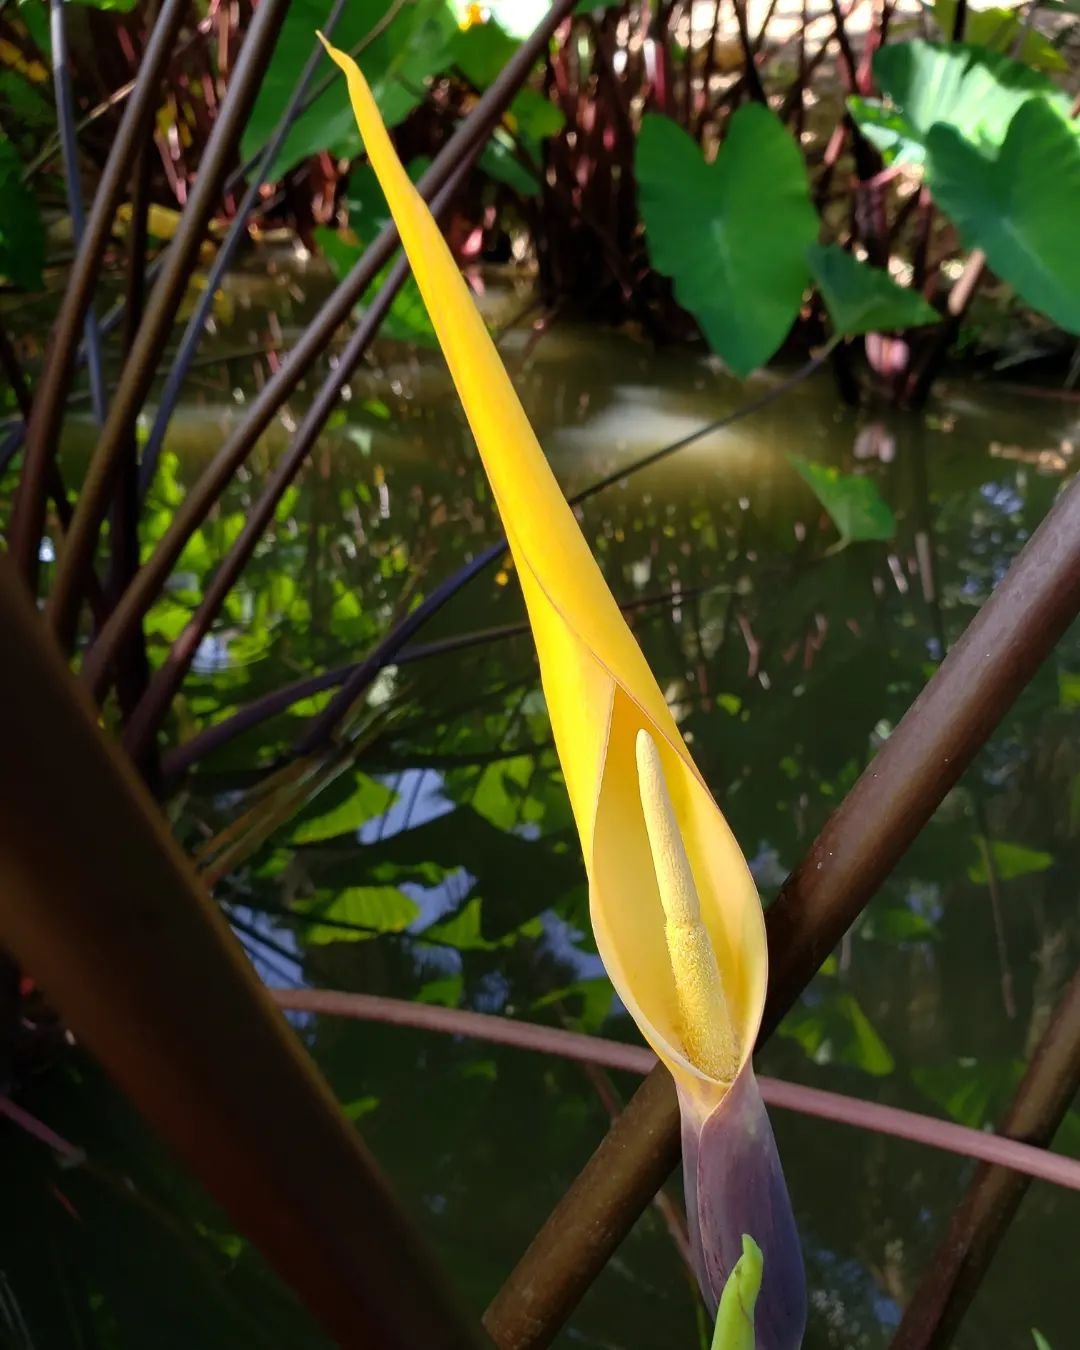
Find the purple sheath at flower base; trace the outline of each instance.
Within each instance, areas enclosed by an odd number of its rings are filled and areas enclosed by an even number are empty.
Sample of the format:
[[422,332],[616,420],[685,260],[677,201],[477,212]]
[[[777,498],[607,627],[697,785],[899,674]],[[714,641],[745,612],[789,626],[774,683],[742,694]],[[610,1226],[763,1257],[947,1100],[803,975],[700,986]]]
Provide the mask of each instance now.
[[756,1350],[800,1350],[806,1322],[806,1287],[800,1246],[772,1129],[753,1073],[744,1068],[722,1101],[704,1118],[688,1095],[679,1090],[682,1124],[683,1171],[691,1245],[696,1275],[710,1309],[715,1309],[726,1281],[742,1253],[744,1232],[754,1238],[764,1255],[763,1280],[755,1311]]

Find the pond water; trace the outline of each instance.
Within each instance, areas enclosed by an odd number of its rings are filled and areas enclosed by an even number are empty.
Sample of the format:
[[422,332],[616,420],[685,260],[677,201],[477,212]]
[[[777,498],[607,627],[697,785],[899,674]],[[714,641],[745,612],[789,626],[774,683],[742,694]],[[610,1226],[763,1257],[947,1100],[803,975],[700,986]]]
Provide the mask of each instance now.
[[[824,371],[761,410],[601,492],[582,509],[583,527],[752,866],[766,904],[1046,512],[1071,465],[1080,404],[986,383],[946,383],[925,416],[845,408]],[[517,582],[506,559],[468,584],[419,638],[435,650],[385,672],[352,722],[354,757],[326,788],[242,857],[217,892],[266,978],[461,1006],[637,1040],[594,955],[578,847],[552,746]],[[763,1072],[982,1126],[1000,1112],[1077,959],[1080,843],[1080,633],[1071,632],[759,1058]],[[499,535],[496,513],[437,353],[384,345],[358,377],[195,665],[168,730],[180,741],[278,685],[361,656],[413,603]],[[301,1017],[299,1031],[471,1306],[479,1312],[604,1133],[610,1102],[635,1086],[529,1053],[410,1030]],[[15,1145],[26,1227],[0,1248],[0,1295],[16,1299],[35,1346],[105,1343],[69,1337],[86,1316],[59,1312],[55,1291],[113,1306],[113,1345],[321,1344],[84,1064],[41,1080],[27,1100],[98,1162],[135,1175],[163,1207],[210,1228],[210,1263],[102,1177],[46,1174],[36,1145]],[[960,1158],[776,1111],[773,1120],[804,1244],[812,1308],[806,1348],[884,1346],[973,1169]],[[555,321],[543,334],[511,327],[502,348],[560,480],[571,493],[716,419],[780,379],[773,373],[740,386],[695,353],[656,350],[632,337]],[[1074,1343],[1074,1260],[1079,1203],[1075,1194],[1034,1183],[956,1344],[1022,1350],[1037,1326],[1058,1350]],[[645,1214],[557,1341],[557,1346],[657,1350],[705,1344],[696,1295],[662,1213]],[[308,296],[284,282],[272,303],[239,280],[237,305],[174,428],[146,524],[151,541],[254,387],[251,358],[228,356],[276,325],[286,342],[308,312]],[[172,804],[177,828],[194,847],[245,807],[245,791],[326,701],[310,698],[209,756]],[[147,628],[156,660],[179,630],[304,404],[298,398],[189,548]],[[892,540],[839,547],[837,533],[791,462],[792,454],[871,478],[896,517]],[[1055,1146],[1080,1153],[1080,1114],[1072,1113]],[[77,463],[91,429],[74,422],[67,453]],[[80,1210],[85,1235],[73,1238],[64,1204]],[[521,297],[498,293],[491,301],[511,317]]]

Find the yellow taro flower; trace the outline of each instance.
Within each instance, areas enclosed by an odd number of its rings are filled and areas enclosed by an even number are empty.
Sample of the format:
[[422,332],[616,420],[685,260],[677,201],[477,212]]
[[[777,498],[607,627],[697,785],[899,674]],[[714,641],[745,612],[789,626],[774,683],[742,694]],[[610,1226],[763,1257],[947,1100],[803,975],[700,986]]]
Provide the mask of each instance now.
[[764,1251],[764,1283],[757,1316],[759,1350],[795,1350],[801,1340],[805,1298],[797,1237],[772,1135],[752,1072],[751,1056],[762,1013],[768,971],[760,900],[740,850],[688,752],[660,689],[608,588],[552,473],[441,233],[398,159],[364,78],[350,57],[327,47],[346,76],[363,143],[388,202],[476,441],[503,522],[533,631],[554,736],[582,846],[590,887],[591,914],[598,949],[620,998],[676,1083],[683,1120],[684,1171],[692,1242],[703,1291],[713,1307],[749,1233]]

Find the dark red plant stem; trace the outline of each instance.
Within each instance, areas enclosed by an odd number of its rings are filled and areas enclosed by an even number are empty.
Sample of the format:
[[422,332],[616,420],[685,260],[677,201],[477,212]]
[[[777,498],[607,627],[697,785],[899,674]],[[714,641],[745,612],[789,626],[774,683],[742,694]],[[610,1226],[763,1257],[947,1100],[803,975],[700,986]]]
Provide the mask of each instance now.
[[32,411],[32,400],[29,383],[15,349],[4,327],[0,323],[0,365],[12,389],[20,413],[25,421],[29,421]]
[[767,98],[756,63],[754,46],[749,29],[745,0],[733,0],[733,5],[741,47],[743,52],[745,78],[752,99],[767,106]]
[[70,388],[75,354],[117,208],[120,203],[140,141],[140,132],[147,109],[153,110],[161,77],[172,51],[189,0],[165,0],[142,59],[139,74],[99,182],[78,254],[67,278],[59,314],[50,339],[27,436],[23,473],[14,504],[8,552],[28,588],[36,593],[39,546],[45,519],[45,506],[67,394]]
[[[147,284],[148,217],[150,202],[154,117],[149,114],[142,128],[142,144],[133,168],[131,197],[132,213],[127,243],[128,249],[122,349],[126,358],[130,355],[142,320]],[[110,550],[108,592],[111,606],[115,605],[137,571],[139,563],[139,509],[138,488],[139,454],[135,430],[132,426],[123,454],[113,496],[109,535]],[[134,626],[116,662],[116,689],[123,721],[127,723],[144,693],[150,676],[142,623]],[[156,757],[148,756],[136,765],[149,781],[156,779]]]
[[716,52],[719,36],[723,0],[714,0],[713,17],[702,73],[702,90],[700,107],[696,127],[697,139],[701,140],[709,120],[710,106],[710,87],[715,70]]
[[[29,422],[32,415],[32,399],[29,382],[18,359],[17,353],[4,328],[0,325],[0,364],[10,382],[21,414],[25,422]],[[58,463],[53,461],[48,468],[46,485],[48,498],[52,501],[60,529],[65,530],[71,525],[72,509]],[[105,617],[105,598],[95,576],[92,581],[89,597],[95,622],[102,623]]]
[[986,270],[986,256],[981,250],[974,250],[969,256],[960,276],[950,290],[946,304],[947,319],[932,330],[909,374],[903,393],[903,404],[915,410],[923,407]]
[[[87,655],[82,672],[88,686],[100,697],[105,678],[128,628],[151,607],[187,542],[216,503],[220,493],[294,389],[331,342],[337,329],[345,322],[397,245],[396,227],[388,224],[324,305],[275,374],[249,406],[244,421],[222,447],[178,507],[169,526],[150,558],[145,562]],[[575,0],[556,0],[548,14],[529,39],[523,43],[420,180],[417,188],[427,201],[444,185],[464,156],[484,142],[549,41],[552,33],[573,7]]]
[[0,1092],[0,1115],[63,1158],[70,1163],[79,1163],[83,1158],[83,1151],[50,1128],[4,1093]]
[[[946,1234],[910,1300],[890,1350],[942,1350],[952,1344],[958,1327],[1030,1183],[1024,1174],[981,1164],[949,1223]],[[1000,1134],[1035,1146],[1048,1147],[1080,1087],[1080,971],[1069,983],[1043,1036],[1000,1127]]]
[[[145,396],[150,388],[177,309],[185,293],[210,217],[219,199],[221,185],[231,163],[288,8],[288,0],[261,0],[250,24],[230,81],[229,91],[200,159],[199,170],[163,267],[152,292],[125,364],[103,429],[84,478],[46,608],[47,619],[65,652],[73,646],[81,598],[104,514]],[[139,153],[143,142],[140,137],[135,148]]]
[[[1072,480],[1009,571],[833,816],[765,915],[770,955],[769,988],[760,1039],[767,1038],[933,813],[1080,609],[1080,480]],[[489,1308],[486,1323],[499,1345],[521,1349],[548,1344],[679,1157],[678,1110],[668,1075],[654,1070],[561,1201]]]

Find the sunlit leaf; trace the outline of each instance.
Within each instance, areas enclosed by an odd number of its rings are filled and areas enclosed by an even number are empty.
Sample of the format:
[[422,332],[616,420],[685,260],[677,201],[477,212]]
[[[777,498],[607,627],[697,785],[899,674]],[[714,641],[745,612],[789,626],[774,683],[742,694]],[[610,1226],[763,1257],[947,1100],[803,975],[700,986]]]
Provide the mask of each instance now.
[[[370,71],[379,108],[390,126],[400,122],[421,99],[426,79],[444,65],[449,42],[459,29],[446,0],[419,0],[396,8],[389,23],[368,42],[364,54],[365,67]],[[328,6],[325,0],[291,0],[272,58],[260,82],[259,92],[241,143],[245,159],[257,153],[270,139],[314,45],[316,30],[325,23]],[[347,159],[359,154],[362,145],[342,82],[334,80],[294,122],[268,177],[274,179],[306,156],[325,150]],[[389,12],[385,0],[349,0],[335,30],[335,40],[347,48],[369,37]],[[313,83],[317,85],[326,72],[319,70]]]
[[343,890],[326,903],[318,899],[309,909],[321,919],[337,921],[333,923],[314,922],[303,930],[304,940],[312,945],[362,940],[378,934],[402,932],[419,917],[420,910],[416,902],[395,887],[351,887]]
[[[967,5],[964,22],[964,38],[966,42],[984,47],[996,52],[1017,54],[1024,63],[1045,70],[1059,71],[1067,69],[1065,58],[1039,30],[1032,28],[1022,7],[1008,8],[997,6],[977,8]],[[934,17],[944,36],[951,39],[958,0],[935,0]],[[1016,39],[1023,33],[1019,53],[1016,52]]]
[[[991,840],[988,845],[998,879],[1005,881],[1044,871],[1053,865],[1054,859],[1052,854],[1020,844],[1002,840]],[[978,861],[968,868],[969,879],[978,884],[987,884],[990,880],[985,859],[981,856]]]
[[449,41],[447,49],[447,62],[461,72],[469,83],[479,91],[487,90],[521,45],[520,40],[511,37],[496,20],[470,26],[467,30],[456,32]]
[[1006,56],[967,44],[945,44],[916,40],[887,44],[876,51],[873,62],[875,77],[892,108],[864,99],[849,99],[849,109],[863,133],[880,149],[888,162],[922,163],[929,130],[936,125],[952,127],[969,142],[995,149],[1002,144],[1012,116],[1033,95],[1068,112],[1068,98],[1045,76]]
[[1069,331],[1080,335],[1080,251],[1076,246],[1076,221],[1080,212],[1080,130],[1043,99],[1030,99],[1015,113],[997,157],[990,160],[949,126],[934,126],[927,137],[927,176],[936,201],[956,225],[966,245],[984,250],[990,267],[1028,303]]
[[937,323],[941,317],[918,291],[898,285],[886,271],[859,260],[846,250],[834,244],[828,246],[812,245],[808,251],[809,265],[821,292],[835,330],[848,336],[874,332],[901,330]]
[[810,275],[805,252],[818,235],[818,219],[810,200],[804,157],[776,115],[755,103],[737,109],[715,162],[707,165],[696,142],[676,123],[658,114],[646,114],[639,134],[635,161],[640,205],[652,265],[673,279],[676,298],[697,320],[712,349],[741,377],[767,361],[782,343],[795,318]]
[[891,509],[881,496],[875,481],[864,475],[844,474],[834,467],[818,464],[796,455],[789,455],[790,461],[811,489],[839,532],[842,544],[863,541],[881,541],[891,539],[895,532],[895,520]]
[[294,844],[309,844],[333,838],[356,830],[367,821],[383,814],[398,798],[390,788],[361,772],[348,772],[341,775],[315,797],[294,819],[288,840]]
[[425,938],[433,939],[462,951],[490,951],[515,944],[520,937],[538,937],[543,930],[539,920],[531,920],[516,930],[504,933],[494,939],[485,938],[482,929],[482,912],[484,905],[480,897],[474,897],[467,902],[458,913],[448,919],[432,925],[423,930]]
[[1049,1341],[1036,1329],[1032,1328],[1032,1335],[1036,1350],[1052,1350]]

